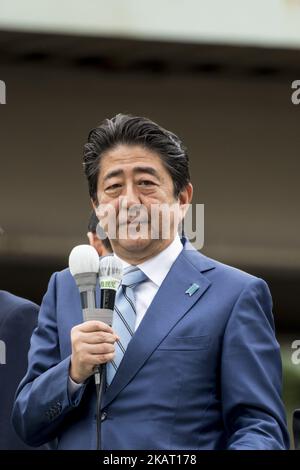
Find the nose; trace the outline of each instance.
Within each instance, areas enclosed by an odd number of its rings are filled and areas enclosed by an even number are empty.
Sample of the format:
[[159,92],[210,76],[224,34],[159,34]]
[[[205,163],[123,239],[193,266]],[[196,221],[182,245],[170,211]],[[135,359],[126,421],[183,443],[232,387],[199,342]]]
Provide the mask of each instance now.
[[134,206],[141,206],[142,204],[138,193],[132,184],[128,183],[119,199],[119,221],[120,225],[128,223],[132,217],[131,209],[132,207],[134,211]]
[[132,205],[141,204],[141,199],[140,201],[139,195],[137,190],[131,182],[126,185],[125,190],[123,194],[124,198],[125,198],[127,203],[127,207],[131,207]]

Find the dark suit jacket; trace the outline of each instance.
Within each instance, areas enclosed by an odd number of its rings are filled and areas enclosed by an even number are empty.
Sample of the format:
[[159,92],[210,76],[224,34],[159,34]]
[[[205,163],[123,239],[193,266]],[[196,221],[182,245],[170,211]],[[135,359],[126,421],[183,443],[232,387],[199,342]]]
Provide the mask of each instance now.
[[[267,284],[260,279],[206,257],[195,250],[188,242],[183,240],[184,247],[168,273],[128,346],[123,359],[112,382],[104,394],[102,405],[102,449],[285,449],[289,447],[284,408],[281,397],[281,367],[280,350],[274,332],[271,297]],[[12,419],[18,433],[28,444],[36,446],[57,438],[57,449],[96,449],[96,422],[95,418],[96,400],[93,378],[74,395],[68,396],[68,381],[71,350],[70,329],[83,321],[78,289],[68,269],[53,275],[39,314],[39,325],[33,334],[27,375],[19,386]],[[198,287],[191,296],[186,292],[195,282]]]
[[30,339],[33,329],[36,327],[38,314],[38,306],[31,302],[13,295],[4,291],[0,291],[0,332],[1,350],[0,375],[0,449],[30,449],[30,447],[24,444],[17,435],[11,423],[11,412],[13,404],[15,392],[19,383],[25,374],[27,367],[27,356],[30,344]]

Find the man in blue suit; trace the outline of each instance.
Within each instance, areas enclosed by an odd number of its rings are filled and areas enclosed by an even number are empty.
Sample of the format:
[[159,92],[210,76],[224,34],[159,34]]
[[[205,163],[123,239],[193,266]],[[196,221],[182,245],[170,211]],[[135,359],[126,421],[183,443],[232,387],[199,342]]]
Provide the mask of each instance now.
[[1,343],[0,380],[1,385],[0,392],[0,450],[24,450],[29,448],[17,435],[11,423],[11,413],[15,394],[17,387],[27,370],[27,357],[32,333],[37,324],[38,314],[39,309],[37,305],[31,302],[4,291],[0,291],[0,339]]
[[[176,230],[192,197],[187,152],[179,138],[146,118],[118,115],[104,122],[90,133],[84,152],[84,165],[92,202],[110,239],[115,256],[123,262],[124,276],[117,297],[112,328],[101,322],[92,321],[83,323],[78,290],[68,269],[53,275],[41,307],[38,327],[32,338],[28,371],[19,387],[13,413],[13,422],[18,433],[25,442],[37,446],[52,439],[54,449],[96,449],[96,398],[92,374],[96,364],[107,364],[107,385],[101,405],[102,413],[101,440],[103,449],[283,449],[290,447],[281,395],[281,363],[279,346],[275,338],[271,297],[267,284],[261,279],[211,259],[197,252],[186,238],[176,235]],[[170,227],[169,237],[163,236],[159,225],[159,236],[153,237],[152,208],[161,204],[178,207],[179,220],[170,210],[170,218],[160,216]],[[124,222],[124,214],[137,206],[147,209],[139,223],[147,231],[137,236],[125,236],[121,229],[128,226],[132,220]],[[111,214],[105,221],[100,209],[108,205],[115,210],[117,225],[116,236],[111,235],[109,225]]]

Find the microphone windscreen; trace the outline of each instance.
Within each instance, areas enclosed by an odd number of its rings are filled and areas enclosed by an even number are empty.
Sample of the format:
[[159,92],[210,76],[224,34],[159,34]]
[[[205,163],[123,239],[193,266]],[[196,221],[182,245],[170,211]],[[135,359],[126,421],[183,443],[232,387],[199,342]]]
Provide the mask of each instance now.
[[73,276],[84,273],[98,273],[99,269],[99,257],[98,253],[95,248],[89,245],[80,245],[73,248],[70,254],[69,259],[69,265],[70,271]]
[[116,280],[120,282],[122,278],[123,272],[123,266],[121,261],[113,255],[108,255],[100,258],[99,267],[99,272],[100,284],[101,286],[101,281],[105,279],[112,279]]

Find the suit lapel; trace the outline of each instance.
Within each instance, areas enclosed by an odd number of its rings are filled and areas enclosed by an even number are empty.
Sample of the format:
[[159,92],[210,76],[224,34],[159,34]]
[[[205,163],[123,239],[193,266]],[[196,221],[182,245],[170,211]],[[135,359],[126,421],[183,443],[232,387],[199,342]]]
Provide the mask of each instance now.
[[[186,245],[177,258],[154,298],[138,328],[127,348],[126,352],[111,384],[106,391],[103,398],[103,407],[107,406],[121,391],[131,380],[168,333],[199,299],[209,287],[210,281],[199,271],[203,271],[214,268],[214,264],[206,257],[198,253],[190,245]],[[184,292],[194,283],[198,283],[199,289],[191,296]],[[203,259],[203,269],[199,269],[199,257]],[[196,257],[198,264],[197,268],[194,266],[193,261]]]

